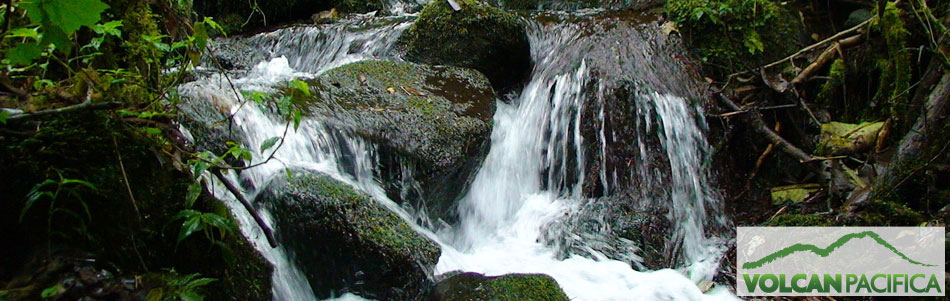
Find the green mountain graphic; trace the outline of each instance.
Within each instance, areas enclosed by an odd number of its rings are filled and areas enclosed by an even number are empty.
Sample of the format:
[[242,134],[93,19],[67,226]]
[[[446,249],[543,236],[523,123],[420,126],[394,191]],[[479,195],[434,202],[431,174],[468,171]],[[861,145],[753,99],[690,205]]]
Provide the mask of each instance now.
[[762,266],[775,260],[788,256],[797,252],[808,251],[813,253],[822,257],[826,257],[840,247],[844,245],[853,239],[859,239],[869,237],[882,246],[890,250],[901,258],[912,264],[928,267],[933,267],[937,265],[926,264],[916,261],[909,258],[904,254],[898,250],[892,245],[880,237],[877,233],[870,231],[863,231],[865,232],[853,233],[844,235],[834,242],[829,245],[825,248],[819,248],[811,244],[795,244],[775,252],[755,261],[747,262],[742,265],[742,269],[754,269]]

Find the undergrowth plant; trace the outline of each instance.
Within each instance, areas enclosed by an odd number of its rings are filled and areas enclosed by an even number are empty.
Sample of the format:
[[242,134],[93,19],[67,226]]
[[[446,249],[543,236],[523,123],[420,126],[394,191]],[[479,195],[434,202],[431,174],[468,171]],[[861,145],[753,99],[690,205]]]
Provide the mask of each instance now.
[[733,72],[746,66],[748,58],[774,50],[767,42],[793,28],[780,4],[770,0],[669,0],[664,7],[665,13],[669,19],[677,25],[678,29],[697,52],[703,62]]

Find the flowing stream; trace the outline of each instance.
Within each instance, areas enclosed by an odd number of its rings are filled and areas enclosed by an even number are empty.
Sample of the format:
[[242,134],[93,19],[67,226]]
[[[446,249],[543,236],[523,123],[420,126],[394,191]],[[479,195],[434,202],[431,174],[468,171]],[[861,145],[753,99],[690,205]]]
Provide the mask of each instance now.
[[[413,222],[417,220],[387,197],[374,175],[378,164],[377,148],[370,142],[322,123],[319,118],[306,118],[295,132],[292,128],[273,159],[262,166],[229,176],[243,187],[250,200],[272,178],[288,167],[303,167],[323,172],[364,192],[411,223],[417,231],[438,241],[443,251],[434,273],[439,274],[459,270],[495,275],[510,273],[545,273],[555,278],[570,298],[580,300],[671,299],[733,299],[728,290],[717,286],[704,294],[696,284],[713,279],[721,254],[721,239],[704,232],[707,224],[722,217],[709,215],[719,202],[705,185],[707,176],[702,166],[707,145],[702,130],[701,112],[684,98],[670,91],[653,91],[635,96],[644,104],[644,121],[655,128],[647,133],[658,137],[669,163],[668,198],[652,200],[653,205],[669,208],[669,218],[674,228],[670,238],[679,248],[684,264],[668,269],[641,272],[632,269],[628,262],[613,260],[593,249],[582,254],[557,255],[558,250],[538,239],[548,225],[587,202],[581,191],[585,181],[603,181],[605,191],[611,175],[603,174],[593,179],[584,177],[587,165],[605,162],[585,162],[586,146],[603,147],[606,134],[602,130],[592,143],[585,144],[580,125],[584,110],[596,110],[602,124],[606,111],[588,98],[587,87],[595,79],[588,58],[579,48],[584,30],[575,26],[558,26],[533,23],[528,26],[535,67],[530,80],[518,97],[507,102],[497,101],[490,151],[459,205],[459,223],[435,233]],[[365,15],[331,25],[292,27],[239,40],[233,47],[259,49],[251,54],[241,55],[231,63],[250,69],[233,73],[231,82],[219,75],[209,75],[180,87],[181,94],[191,101],[210,101],[234,114],[235,131],[247,148],[254,149],[268,138],[283,135],[287,122],[237,95],[230,89],[271,92],[275,85],[296,78],[310,78],[334,67],[369,58],[399,59],[391,52],[396,39],[412,23],[402,18],[392,18],[380,22]],[[316,300],[306,279],[282,247],[271,249],[247,212],[219,184],[214,187],[215,195],[226,200],[240,222],[241,230],[274,266],[273,293],[277,300]],[[262,162],[267,157],[256,153],[252,162]],[[268,223],[273,223],[268,212],[260,210]]]

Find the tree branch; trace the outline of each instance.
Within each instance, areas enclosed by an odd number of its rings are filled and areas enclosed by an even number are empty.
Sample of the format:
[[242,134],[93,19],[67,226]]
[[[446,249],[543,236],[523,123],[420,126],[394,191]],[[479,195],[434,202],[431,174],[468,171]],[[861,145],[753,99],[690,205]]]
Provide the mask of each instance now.
[[[786,140],[768,127],[759,114],[746,114],[749,116],[747,121],[753,128],[757,132],[763,136],[782,151],[803,163],[820,161],[824,167],[829,167],[830,163],[826,161],[817,159]],[[717,93],[716,96],[729,108],[735,111],[739,111],[744,110],[736,104],[730,99],[721,93]],[[823,169],[815,167],[814,170],[822,179],[827,180],[831,179],[831,175]]]
[[75,105],[54,109],[40,111],[32,113],[27,113],[14,115],[7,118],[7,123],[19,122],[26,121],[42,117],[73,112],[87,110],[109,110],[116,109],[122,106],[122,104],[118,102],[108,102],[94,103],[90,101],[85,101],[85,102]]
[[841,47],[848,47],[859,43],[864,36],[860,34],[858,35],[843,39],[825,49],[813,63],[808,66],[797,76],[790,82],[793,85],[801,83],[810,78],[816,72],[835,57]]
[[265,223],[263,219],[237,186],[236,186],[222,174],[219,168],[212,168],[211,171],[224,185],[227,188],[252,216],[261,229],[271,247],[276,248],[278,244],[271,228]]

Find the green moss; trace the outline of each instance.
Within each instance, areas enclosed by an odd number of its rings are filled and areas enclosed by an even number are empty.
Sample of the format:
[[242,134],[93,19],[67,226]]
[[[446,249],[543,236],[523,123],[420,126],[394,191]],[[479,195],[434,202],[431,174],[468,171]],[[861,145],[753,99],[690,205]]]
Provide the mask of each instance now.
[[814,226],[830,226],[835,224],[826,218],[814,215],[794,214],[783,214],[769,220],[762,224],[764,226],[795,227]]
[[540,274],[511,274],[493,277],[488,277],[475,273],[461,273],[440,281],[433,290],[430,297],[431,300],[473,300],[477,301],[488,300],[569,300],[556,281],[548,275]]
[[887,53],[879,59],[877,64],[880,71],[879,89],[874,97],[875,101],[886,105],[890,116],[900,121],[904,116],[908,106],[907,101],[910,97],[910,83],[912,74],[911,53],[905,50],[907,46],[907,39],[910,35],[902,18],[902,11],[892,2],[888,2],[882,18],[872,26],[883,35],[886,45]]
[[115,61],[121,66],[126,66],[140,75],[150,84],[158,84],[163,67],[160,61],[162,55],[152,44],[144,39],[144,35],[155,36],[160,35],[159,27],[156,21],[157,17],[153,13],[148,0],[110,0],[109,4],[111,8],[110,12],[122,20],[122,34],[125,39],[122,44],[123,52],[114,54],[125,59]]
[[925,219],[918,213],[903,204],[886,201],[872,201],[864,208],[867,215],[864,219],[868,225],[891,226],[917,226]]
[[562,291],[556,281],[550,277],[545,275],[522,275],[520,276],[510,275],[494,279],[488,283],[487,288],[493,294],[504,296],[500,299],[515,300],[568,300],[567,296]]
[[801,29],[794,15],[774,1],[766,0],[672,0],[666,2],[664,9],[667,16],[678,25],[688,44],[694,48],[704,63],[716,67],[720,73],[727,73],[759,65],[776,57],[781,57],[796,48]]
[[306,187],[320,193],[326,200],[337,203],[332,206],[347,216],[346,220],[352,222],[357,236],[368,243],[379,246],[389,250],[412,250],[427,257],[437,257],[440,252],[439,248],[430,241],[415,233],[407,223],[381,206],[375,205],[375,201],[367,195],[358,192],[351,187],[343,183],[324,176],[298,173],[291,177],[291,186]]
[[837,91],[844,85],[846,77],[847,66],[844,60],[839,58],[834,61],[830,67],[828,75],[829,79],[823,84],[818,96],[819,100],[827,104],[833,103],[831,98],[835,97]]

